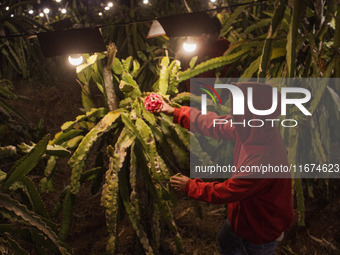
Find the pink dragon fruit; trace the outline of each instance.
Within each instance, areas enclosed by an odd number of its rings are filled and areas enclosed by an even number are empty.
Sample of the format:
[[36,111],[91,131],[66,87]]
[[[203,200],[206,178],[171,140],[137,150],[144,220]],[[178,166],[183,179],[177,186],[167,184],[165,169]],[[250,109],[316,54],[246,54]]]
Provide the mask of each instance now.
[[162,108],[163,104],[163,100],[162,97],[155,93],[152,93],[146,97],[144,101],[144,105],[145,109],[153,113]]

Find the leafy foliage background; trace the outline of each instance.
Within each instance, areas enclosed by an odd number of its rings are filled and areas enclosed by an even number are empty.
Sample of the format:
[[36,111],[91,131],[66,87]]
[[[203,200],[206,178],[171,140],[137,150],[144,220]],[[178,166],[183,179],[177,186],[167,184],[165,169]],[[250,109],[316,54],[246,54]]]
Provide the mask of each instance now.
[[[16,82],[18,78],[28,80],[29,86],[36,86],[35,81],[40,80],[47,86],[54,83],[51,67],[60,66],[61,58],[47,60],[42,57],[36,39],[27,37],[10,37],[19,33],[33,33],[52,29],[51,23],[68,17],[79,26],[89,26],[96,24],[124,23],[156,16],[182,13],[189,10],[183,6],[185,2],[191,11],[200,11],[212,5],[201,1],[152,1],[148,7],[134,1],[123,3],[99,20],[98,15],[90,15],[89,5],[79,0],[70,1],[67,16],[51,15],[49,21],[36,17],[22,16],[35,3],[11,0],[7,0],[0,5],[1,17],[0,33],[7,38],[1,38],[1,88],[0,92],[1,128],[1,158],[7,163],[2,165],[0,204],[2,234],[0,244],[10,251],[23,253],[34,250],[39,254],[44,254],[48,251],[64,254],[71,253],[71,249],[65,245],[72,222],[72,216],[77,207],[77,194],[81,186],[90,185],[92,194],[101,194],[101,205],[106,209],[108,234],[107,253],[114,253],[118,245],[117,232],[120,216],[125,211],[138,238],[139,253],[153,254],[159,252],[161,232],[165,229],[161,222],[166,224],[176,244],[178,254],[183,252],[183,243],[170,208],[178,202],[168,184],[169,175],[187,171],[190,134],[185,130],[173,124],[170,118],[163,115],[155,116],[144,110],[143,99],[149,92],[155,91],[175,107],[186,103],[190,98],[190,93],[179,93],[178,89],[182,82],[203,72],[229,64],[230,70],[237,71],[242,78],[261,77],[321,77],[326,79],[339,77],[340,67],[339,53],[340,37],[339,5],[337,1],[270,1],[252,6],[241,6],[210,13],[219,18],[223,26],[220,34],[230,41],[231,45],[224,56],[197,64],[193,58],[187,70],[174,57],[180,40],[165,38],[146,40],[148,23],[133,23],[122,26],[105,26],[102,31],[107,44],[115,41],[118,51],[114,56],[113,66],[108,65],[107,58],[113,52],[109,49],[107,54],[84,55],[88,61],[77,69],[77,79],[81,87],[82,113],[75,120],[64,123],[53,139],[40,134],[32,138],[32,128],[28,127],[25,118],[11,106],[10,100],[20,100],[11,81]],[[312,118],[299,120],[302,128],[281,131],[287,146],[290,163],[316,162],[320,164],[330,162],[336,158],[332,153],[339,147],[339,85],[329,82],[309,87],[314,96],[308,107],[313,114]],[[293,182],[299,225],[305,225],[305,198],[314,196],[315,181],[297,179]],[[72,171],[68,183],[62,190],[56,190],[55,177],[58,173],[58,161],[66,159]],[[40,196],[45,192],[57,192],[60,196],[52,212],[47,212]],[[104,72],[108,66],[118,106],[114,109],[110,108],[108,88]],[[30,179],[30,173],[39,166],[45,169],[38,188]],[[317,181],[328,199],[329,180],[322,179]],[[62,221],[57,225],[50,220],[59,215]],[[296,112],[290,111],[287,117],[296,118]],[[18,134],[25,143],[17,145]],[[198,143],[196,155],[203,156]],[[234,4],[238,1],[225,2],[221,5]],[[96,103],[95,97],[100,98],[100,103]],[[13,9],[15,16],[10,17]]]

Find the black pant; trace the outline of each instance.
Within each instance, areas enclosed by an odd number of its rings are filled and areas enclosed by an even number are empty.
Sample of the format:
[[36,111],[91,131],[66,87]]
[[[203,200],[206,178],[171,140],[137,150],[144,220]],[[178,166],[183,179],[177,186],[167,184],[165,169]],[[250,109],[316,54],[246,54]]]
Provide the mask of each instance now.
[[277,247],[278,242],[274,241],[264,244],[254,244],[247,241],[237,236],[232,230],[228,220],[226,222],[219,231],[217,237],[218,246],[220,251],[222,255],[274,255]]

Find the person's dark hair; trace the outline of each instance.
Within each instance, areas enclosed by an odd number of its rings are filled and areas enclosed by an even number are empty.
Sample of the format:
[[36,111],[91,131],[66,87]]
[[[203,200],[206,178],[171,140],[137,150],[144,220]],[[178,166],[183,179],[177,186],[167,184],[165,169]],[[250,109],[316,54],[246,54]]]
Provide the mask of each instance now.
[[211,28],[211,32],[221,33],[220,32],[220,31],[222,28],[222,26],[218,18],[216,17],[211,17],[210,21],[212,29]]

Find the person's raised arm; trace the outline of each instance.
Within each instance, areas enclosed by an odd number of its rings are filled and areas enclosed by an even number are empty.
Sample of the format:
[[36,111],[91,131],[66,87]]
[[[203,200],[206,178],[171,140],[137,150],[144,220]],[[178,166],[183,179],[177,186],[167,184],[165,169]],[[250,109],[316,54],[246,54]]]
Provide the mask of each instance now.
[[163,101],[163,107],[156,112],[162,112],[168,115],[173,117],[174,122],[179,124],[183,127],[189,129],[194,132],[200,133],[206,136],[214,137],[220,139],[235,140],[235,128],[230,125],[231,116],[228,115],[220,116],[213,112],[209,112],[205,115],[201,114],[201,111],[191,107],[183,106],[180,108],[175,108]]

